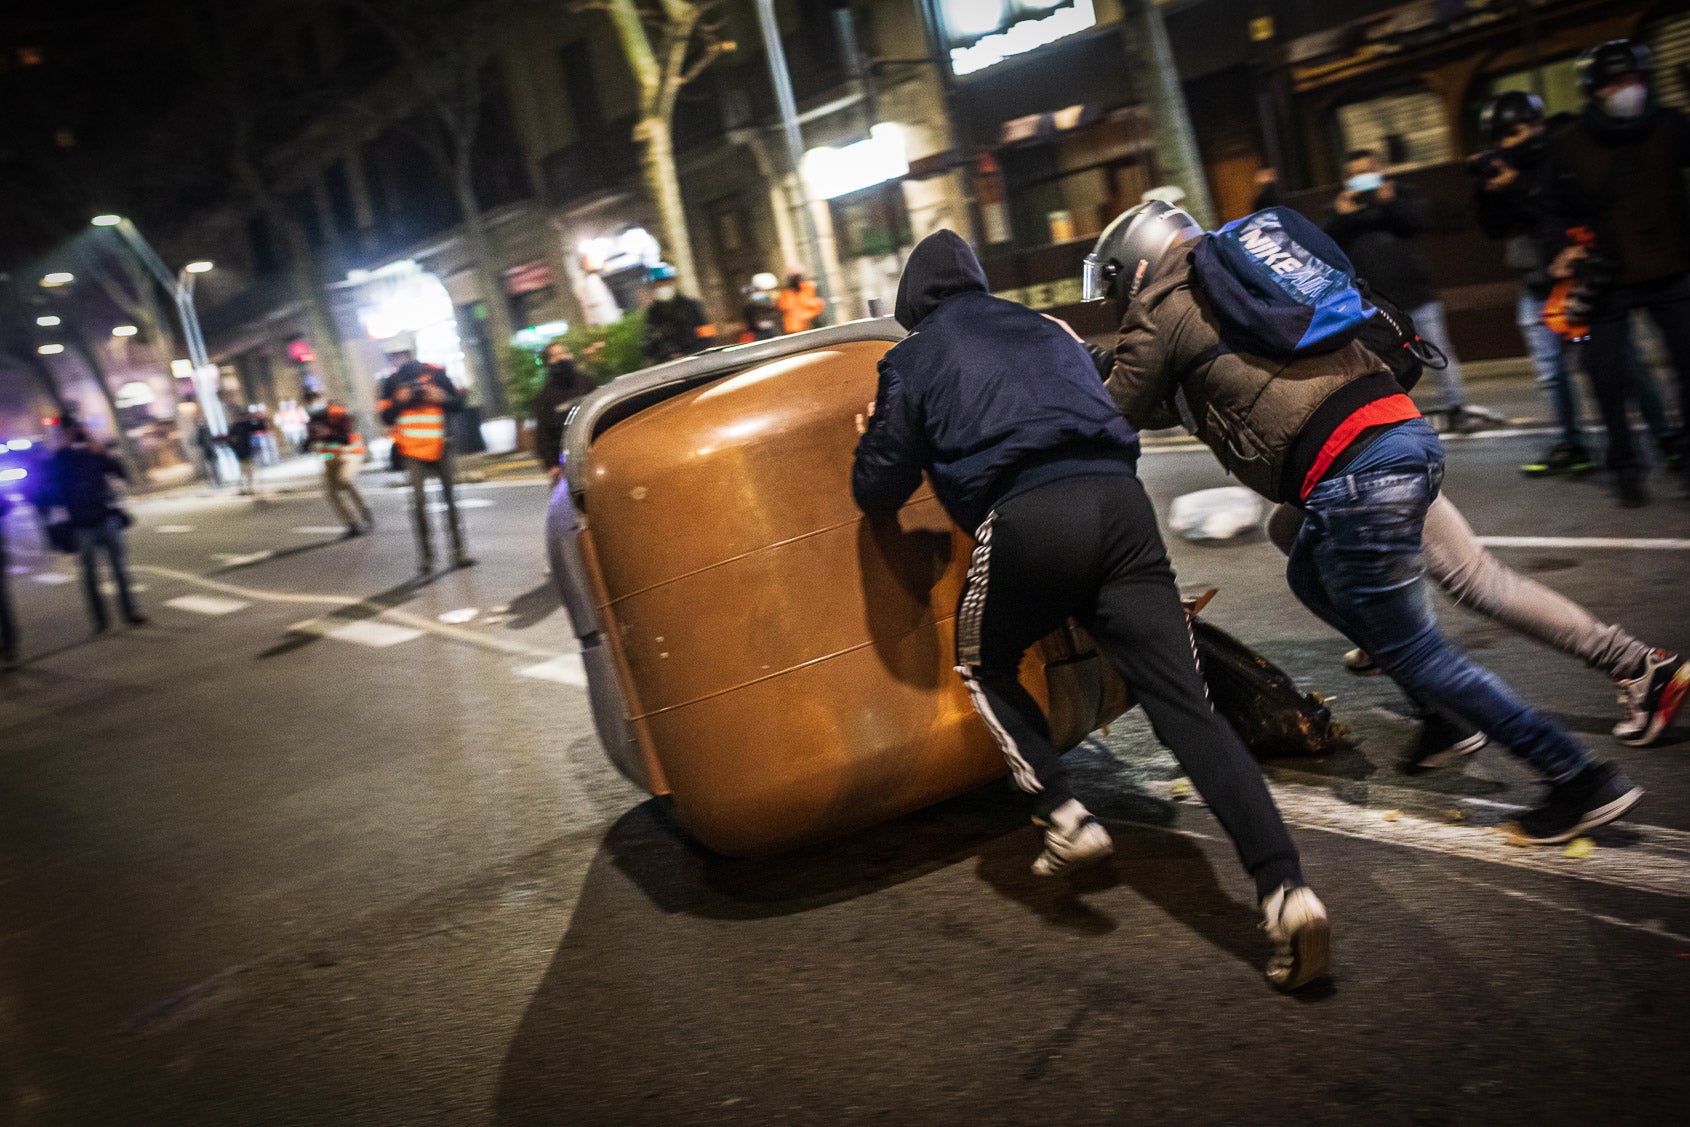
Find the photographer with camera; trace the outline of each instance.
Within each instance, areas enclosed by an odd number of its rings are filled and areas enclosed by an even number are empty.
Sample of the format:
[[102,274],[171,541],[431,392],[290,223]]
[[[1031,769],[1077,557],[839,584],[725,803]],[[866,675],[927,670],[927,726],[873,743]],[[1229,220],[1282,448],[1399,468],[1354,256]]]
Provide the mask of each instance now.
[[[1551,145],[1545,198],[1559,251],[1549,267],[1552,277],[1577,279],[1572,294],[1589,307],[1589,337],[1584,356],[1607,433],[1606,465],[1615,473],[1620,503],[1639,506],[1648,500],[1645,470],[1631,431],[1627,408],[1628,366],[1633,349],[1630,312],[1646,310],[1662,334],[1680,389],[1681,413],[1690,389],[1690,206],[1682,171],[1690,166],[1690,117],[1657,103],[1650,82],[1652,65],[1649,49],[1633,40],[1611,40],[1587,51],[1579,61],[1580,82],[1588,100],[1579,117]],[[1572,232],[1582,227],[1593,233],[1594,248],[1579,244]]]
[[1542,457],[1521,467],[1527,477],[1587,472],[1592,463],[1579,426],[1577,397],[1563,338],[1543,322],[1544,305],[1556,283],[1548,269],[1559,248],[1545,207],[1546,131],[1542,102],[1537,96],[1519,91],[1505,91],[1490,102],[1481,114],[1481,134],[1494,148],[1469,156],[1465,168],[1474,179],[1475,207],[1480,228],[1487,237],[1505,241],[1505,263],[1520,274],[1516,323],[1558,427],[1559,439]]
[[1439,374],[1444,401],[1438,410],[1446,416],[1448,429],[1460,434],[1481,428],[1483,419],[1467,410],[1461,367],[1449,339],[1442,302],[1437,299],[1418,239],[1434,220],[1431,203],[1416,186],[1386,177],[1375,152],[1360,148],[1345,155],[1344,185],[1321,225],[1349,258],[1357,274],[1393,304],[1407,311],[1421,337],[1438,348],[1449,361]]

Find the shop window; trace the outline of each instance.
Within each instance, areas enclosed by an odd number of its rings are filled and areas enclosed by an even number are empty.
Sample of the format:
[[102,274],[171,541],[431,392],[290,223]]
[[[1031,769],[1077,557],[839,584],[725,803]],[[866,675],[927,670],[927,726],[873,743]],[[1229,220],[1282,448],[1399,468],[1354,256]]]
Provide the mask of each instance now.
[[836,198],[829,203],[840,258],[874,258],[894,254],[912,242],[900,182],[890,182]]
[[1546,116],[1580,111],[1584,100],[1578,81],[1576,66],[1577,55],[1570,55],[1543,63],[1539,67],[1523,69],[1495,77],[1487,83],[1487,92],[1472,109],[1475,129],[1485,106],[1495,95],[1510,91],[1536,94],[1543,98]]
[[1341,153],[1362,149],[1374,150],[1389,169],[1399,171],[1455,160],[1456,148],[1443,102],[1432,93],[1421,91],[1395,93],[1342,106],[1336,111]]
[[1657,99],[1663,104],[1690,112],[1690,15],[1678,15],[1654,25],[1645,37],[1653,55],[1654,71],[1654,83]]

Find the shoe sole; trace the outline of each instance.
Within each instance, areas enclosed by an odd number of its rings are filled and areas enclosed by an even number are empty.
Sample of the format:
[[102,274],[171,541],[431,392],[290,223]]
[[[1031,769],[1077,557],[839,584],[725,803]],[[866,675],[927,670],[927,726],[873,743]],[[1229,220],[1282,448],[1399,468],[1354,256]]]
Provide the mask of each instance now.
[[1653,713],[1649,724],[1642,730],[1627,736],[1619,736],[1620,742],[1632,746],[1647,746],[1656,740],[1674,721],[1690,693],[1690,664],[1686,664],[1679,669],[1667,686],[1663,689],[1660,701]]
[[1587,831],[1609,823],[1623,816],[1639,802],[1645,793],[1643,788],[1634,785],[1631,790],[1608,803],[1587,813],[1579,823],[1570,829],[1549,837],[1535,837],[1528,835],[1516,822],[1514,831],[1523,842],[1538,845],[1552,845],[1569,841]]
[[1111,842],[1098,851],[1067,858],[1057,858],[1054,864],[1040,865],[1044,861],[1045,853],[1036,859],[1031,870],[1036,877],[1051,878],[1061,876],[1089,867],[1109,858],[1114,854],[1114,846]]
[[1283,980],[1272,983],[1278,989],[1289,993],[1327,974],[1330,966],[1330,924],[1328,919],[1320,918],[1311,921],[1292,936],[1291,944],[1295,961],[1292,972]]
[[1413,762],[1411,766],[1423,770],[1436,770],[1475,753],[1488,743],[1488,738],[1482,733],[1476,733],[1449,747]]

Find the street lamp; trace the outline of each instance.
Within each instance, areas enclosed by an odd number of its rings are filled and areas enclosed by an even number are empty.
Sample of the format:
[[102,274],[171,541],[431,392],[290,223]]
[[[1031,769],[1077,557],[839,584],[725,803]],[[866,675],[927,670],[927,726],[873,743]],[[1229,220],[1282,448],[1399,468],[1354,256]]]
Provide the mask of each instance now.
[[114,228],[145,267],[174,298],[193,370],[193,382],[202,420],[214,436],[226,433],[226,420],[216,393],[216,372],[210,363],[193,298],[193,276],[213,270],[213,263],[206,260],[196,260],[185,265],[180,273],[173,275],[130,219],[116,214],[100,214],[89,220],[92,226]]
[[64,345],[57,343],[49,343],[38,346],[37,350],[38,354],[45,356],[62,354],[64,351]]
[[46,274],[41,279],[39,285],[44,288],[55,288],[67,285],[74,281],[74,273],[60,271]]
[[41,315],[36,318],[36,324],[40,327],[56,327],[62,324],[61,318],[56,315]]

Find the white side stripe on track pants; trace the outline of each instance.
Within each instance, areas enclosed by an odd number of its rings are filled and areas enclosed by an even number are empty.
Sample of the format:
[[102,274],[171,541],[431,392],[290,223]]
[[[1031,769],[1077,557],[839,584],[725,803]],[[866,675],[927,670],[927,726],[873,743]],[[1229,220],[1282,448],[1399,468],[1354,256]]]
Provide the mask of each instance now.
[[997,718],[985,693],[975,675],[980,659],[981,626],[988,586],[992,525],[996,515],[993,511],[975,533],[977,544],[972,556],[956,621],[957,672],[962,677],[974,707],[998,743],[1017,786],[1028,794],[1039,793],[1043,788],[1031,765],[1023,756],[1015,740]]

